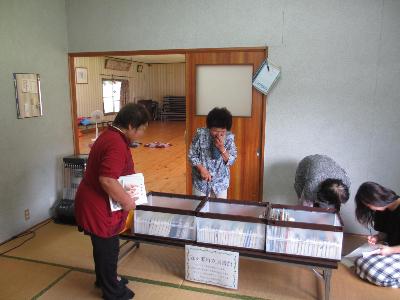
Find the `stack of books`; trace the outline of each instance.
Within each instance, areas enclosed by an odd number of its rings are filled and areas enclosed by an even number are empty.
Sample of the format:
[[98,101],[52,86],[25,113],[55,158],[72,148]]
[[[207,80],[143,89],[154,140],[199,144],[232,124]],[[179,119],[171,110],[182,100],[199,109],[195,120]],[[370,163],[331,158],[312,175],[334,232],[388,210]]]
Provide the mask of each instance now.
[[197,242],[222,245],[244,248],[258,249],[262,250],[264,249],[265,235],[265,225],[260,223],[254,223],[235,221],[229,221],[201,218],[197,220]]
[[135,233],[156,236],[166,237],[178,239],[190,240],[194,239],[195,229],[194,219],[191,216],[175,214],[163,213],[148,211],[135,211]]
[[340,260],[342,247],[343,235],[343,227],[340,218],[334,210],[330,209],[297,207],[284,205],[272,204],[268,215],[266,235],[266,252],[271,252],[294,255],[324,258],[329,259]]

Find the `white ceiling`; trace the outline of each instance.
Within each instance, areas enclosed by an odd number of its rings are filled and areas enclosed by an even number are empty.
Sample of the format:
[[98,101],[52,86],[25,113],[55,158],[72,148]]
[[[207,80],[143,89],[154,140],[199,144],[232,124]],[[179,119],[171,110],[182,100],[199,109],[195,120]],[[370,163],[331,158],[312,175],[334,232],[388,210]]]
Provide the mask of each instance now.
[[149,64],[166,63],[184,63],[185,61],[185,55],[183,54],[162,54],[158,55],[146,55],[124,56],[113,56],[111,57],[115,58],[132,61],[136,62]]

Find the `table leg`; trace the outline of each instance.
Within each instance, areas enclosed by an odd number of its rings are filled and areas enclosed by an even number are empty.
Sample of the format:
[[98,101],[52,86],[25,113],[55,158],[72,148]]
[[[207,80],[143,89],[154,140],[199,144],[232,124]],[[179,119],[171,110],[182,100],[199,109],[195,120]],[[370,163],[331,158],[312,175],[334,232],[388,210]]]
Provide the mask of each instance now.
[[330,294],[330,283],[332,272],[332,270],[330,269],[323,269],[323,276],[325,283],[325,300],[329,300]]
[[[118,263],[128,254],[134,249],[140,247],[140,243],[136,241],[127,241],[121,245],[120,248],[120,252],[118,258]],[[133,244],[129,246],[128,245],[131,243]],[[128,248],[126,248],[127,246],[128,246]]]

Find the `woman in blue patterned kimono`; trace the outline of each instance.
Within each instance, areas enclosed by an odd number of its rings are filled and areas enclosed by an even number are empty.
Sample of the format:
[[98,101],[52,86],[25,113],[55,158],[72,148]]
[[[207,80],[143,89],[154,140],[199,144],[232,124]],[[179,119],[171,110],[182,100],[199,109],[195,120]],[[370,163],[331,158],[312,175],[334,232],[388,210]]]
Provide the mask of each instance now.
[[193,195],[203,196],[207,194],[212,197],[221,198],[227,198],[227,191],[229,186],[230,174],[230,167],[234,162],[237,156],[237,149],[234,140],[234,135],[230,132],[232,124],[232,114],[225,108],[214,108],[208,113],[206,122],[207,128],[198,128],[191,144],[189,151],[188,158],[192,168]]

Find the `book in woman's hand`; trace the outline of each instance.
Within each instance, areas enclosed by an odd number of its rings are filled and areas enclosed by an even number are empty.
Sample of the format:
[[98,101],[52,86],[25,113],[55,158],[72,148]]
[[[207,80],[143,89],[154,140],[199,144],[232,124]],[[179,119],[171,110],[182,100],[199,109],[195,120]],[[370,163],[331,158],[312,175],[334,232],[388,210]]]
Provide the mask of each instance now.
[[[135,204],[138,205],[147,203],[147,199],[145,187],[144,182],[144,177],[142,173],[138,173],[119,177],[118,181],[122,186],[126,192],[130,195]],[[109,200],[110,204],[110,208],[112,212],[123,209],[122,206],[116,201],[114,201],[110,196]]]

